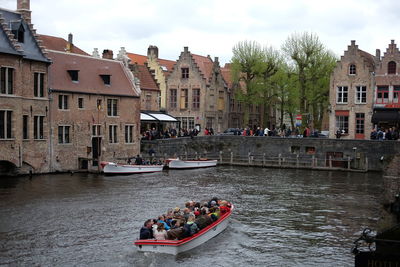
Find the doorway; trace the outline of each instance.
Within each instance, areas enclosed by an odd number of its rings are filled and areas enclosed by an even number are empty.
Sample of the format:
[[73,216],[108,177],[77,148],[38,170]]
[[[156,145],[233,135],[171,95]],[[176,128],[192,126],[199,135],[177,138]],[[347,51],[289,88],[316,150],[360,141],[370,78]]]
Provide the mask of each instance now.
[[93,164],[91,165],[95,166],[98,166],[99,162],[99,159],[101,155],[101,137],[92,137],[92,148]]

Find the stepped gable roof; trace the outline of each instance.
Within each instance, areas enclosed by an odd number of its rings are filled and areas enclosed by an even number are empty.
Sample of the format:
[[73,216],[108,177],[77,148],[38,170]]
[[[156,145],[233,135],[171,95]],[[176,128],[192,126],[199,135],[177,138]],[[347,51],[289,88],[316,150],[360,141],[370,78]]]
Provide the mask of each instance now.
[[[26,59],[43,62],[50,63],[50,60],[46,56],[40,45],[41,40],[40,42],[37,38],[37,36],[32,24],[29,24],[25,21],[20,13],[0,8],[0,53],[5,53],[10,54],[19,55]],[[23,42],[18,42],[17,37],[12,34],[12,31],[16,31],[20,29],[23,33]]]
[[144,65],[137,65],[138,71],[137,75],[135,75],[139,78],[140,82],[140,88],[146,90],[155,90],[159,91],[159,88],[152,74],[151,74],[149,68]]
[[203,75],[206,80],[206,83],[209,84],[212,76],[213,62],[211,59],[211,58],[198,55],[194,54],[191,54],[196,64],[199,68],[200,71]]
[[358,49],[361,56],[365,58],[365,59],[369,64],[374,65],[374,56],[360,49]]
[[[133,83],[133,77],[129,70],[126,69],[121,61],[98,58],[77,54],[63,52],[52,50],[48,50],[48,54],[53,63],[49,69],[49,86],[53,91],[76,92],[91,94],[97,94],[115,96],[139,97],[140,92]],[[76,82],[72,81],[68,71],[78,71],[78,81]],[[110,84],[106,85],[100,75],[110,75]]]
[[221,68],[221,73],[224,80],[227,84],[228,88],[232,88],[233,84],[231,70],[231,64],[227,62],[223,68]]
[[[160,66],[161,66],[166,77],[168,77],[171,72],[172,72],[173,68],[176,63],[176,61],[173,61],[164,59],[160,59],[158,58],[157,60]],[[147,56],[131,53],[127,53],[128,57],[131,59],[131,63],[133,64],[137,63],[139,65],[145,65],[145,64],[147,61]]]
[[[66,52],[67,47],[68,43],[65,39],[58,37],[46,35],[39,35],[39,38],[43,41],[43,45],[44,45],[46,49],[59,51],[64,52]],[[89,55],[89,54],[72,44],[71,53],[72,53],[84,55]]]

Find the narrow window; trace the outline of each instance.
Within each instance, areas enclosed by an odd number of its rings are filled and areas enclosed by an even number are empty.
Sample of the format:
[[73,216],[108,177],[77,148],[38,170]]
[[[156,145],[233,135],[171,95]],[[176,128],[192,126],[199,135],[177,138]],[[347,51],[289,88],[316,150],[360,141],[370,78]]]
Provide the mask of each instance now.
[[151,110],[151,101],[152,97],[151,94],[146,94],[145,101],[145,106],[146,110]]
[[181,99],[180,104],[180,109],[187,109],[188,107],[188,89],[182,89],[181,92],[180,101]]
[[218,104],[218,109],[219,111],[223,111],[225,108],[224,93],[223,91],[219,91]]
[[12,137],[12,111],[6,110],[0,110],[0,139],[11,139]]
[[23,115],[23,138],[24,140],[29,139],[29,130],[28,126],[29,124],[29,120],[28,115]]
[[181,68],[182,78],[189,78],[189,68]]
[[340,116],[336,116],[336,128],[345,133],[348,133],[348,128],[349,118],[348,116],[338,115]]
[[101,125],[92,125],[92,135],[95,136],[101,136]]
[[400,103],[399,101],[400,93],[400,87],[399,85],[395,85],[393,89],[393,103]]
[[117,125],[109,125],[109,142],[112,143],[118,143],[117,132]]
[[107,99],[107,112],[108,116],[118,116],[118,100],[116,99]]
[[134,126],[132,125],[125,125],[125,143],[133,143],[133,130]]
[[37,97],[44,97],[44,73],[34,73],[34,96]]
[[70,126],[58,126],[58,140],[59,144],[66,144],[70,143]]
[[78,107],[79,109],[83,109],[84,107],[84,98],[78,98]]
[[352,75],[356,75],[356,65],[355,64],[351,64],[350,66],[349,64],[349,74]]
[[34,139],[44,139],[44,116],[34,116]]
[[365,104],[366,102],[366,86],[356,86],[356,104]]
[[396,74],[396,62],[392,61],[391,60],[388,64],[388,74]]
[[170,89],[170,107],[174,109],[177,107],[177,90],[175,89]]
[[194,129],[194,117],[190,117],[187,119],[189,119],[188,124],[189,122],[189,129]]
[[13,68],[1,67],[0,72],[0,93],[3,94],[13,94],[13,84],[14,84],[13,80],[14,70]]
[[337,89],[337,102],[338,104],[342,104],[347,103],[348,99],[348,87],[346,86],[338,86]]
[[364,134],[365,130],[365,114],[363,113],[356,113],[356,134]]
[[68,95],[59,95],[59,101],[58,105],[59,109],[67,110],[68,108]]
[[193,109],[198,110],[200,107],[200,89],[193,89],[192,92],[193,101],[192,104]]

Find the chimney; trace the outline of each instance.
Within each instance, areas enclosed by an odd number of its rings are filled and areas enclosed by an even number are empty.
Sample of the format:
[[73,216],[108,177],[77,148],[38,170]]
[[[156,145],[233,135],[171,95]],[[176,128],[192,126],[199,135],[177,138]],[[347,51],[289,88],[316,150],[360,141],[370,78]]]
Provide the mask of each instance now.
[[355,40],[351,40],[351,46],[355,46],[356,41]]
[[93,53],[92,51],[92,56],[96,58],[100,58],[99,51],[98,53],[98,48],[94,48]]
[[219,63],[219,58],[218,57],[214,57],[214,61],[215,63]]
[[380,55],[381,57],[380,53],[380,49],[376,49],[376,53],[375,57],[379,60],[380,60]]
[[72,52],[73,46],[73,37],[72,33],[69,33],[68,36],[68,41],[66,47],[66,52],[70,52],[68,53]]
[[31,23],[31,17],[30,4],[30,0],[17,0],[17,12],[21,14],[25,21],[29,24]]
[[188,47],[186,45],[184,48],[184,53],[188,53]]
[[113,59],[113,51],[108,49],[104,49],[106,50],[103,50],[102,58],[105,59]]
[[151,45],[148,47],[147,56],[150,58],[156,58],[157,60],[158,56],[158,47],[156,46]]

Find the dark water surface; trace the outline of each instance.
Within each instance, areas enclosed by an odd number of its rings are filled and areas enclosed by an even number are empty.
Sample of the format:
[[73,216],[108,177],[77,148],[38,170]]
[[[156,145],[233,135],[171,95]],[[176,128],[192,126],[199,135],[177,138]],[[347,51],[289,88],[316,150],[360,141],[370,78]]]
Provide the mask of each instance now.
[[[171,266],[179,264],[183,266],[354,266],[353,256],[350,252],[351,245],[364,227],[375,227],[380,214],[380,202],[382,186],[381,174],[370,173],[366,174],[356,173],[229,167],[218,167],[209,169],[171,171],[162,173],[125,176],[100,176],[84,174],[66,174],[35,176],[31,179],[25,177],[0,179],[0,265],[25,266]],[[145,219],[154,217],[177,205],[182,207],[186,200],[205,200],[214,196],[231,200],[236,208],[232,217],[232,222],[224,232],[196,249],[177,256],[138,252],[133,244]]]

